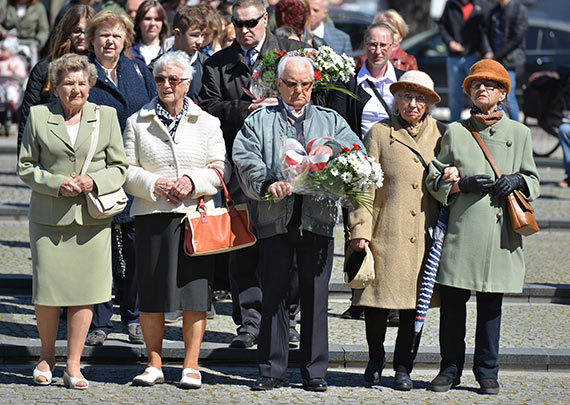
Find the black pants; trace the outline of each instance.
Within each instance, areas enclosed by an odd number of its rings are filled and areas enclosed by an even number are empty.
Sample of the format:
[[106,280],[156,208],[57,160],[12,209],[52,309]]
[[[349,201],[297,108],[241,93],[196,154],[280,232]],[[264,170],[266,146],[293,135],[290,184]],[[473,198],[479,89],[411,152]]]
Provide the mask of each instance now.
[[[440,374],[455,378],[461,377],[463,371],[465,354],[466,314],[466,304],[471,295],[471,291],[458,288],[440,285],[441,306],[440,329],[439,333],[441,357]],[[502,293],[487,293],[477,292],[477,316],[475,346],[473,365],[473,371],[477,380],[486,379],[497,379],[499,370],[498,361],[501,319]]]
[[[139,323],[139,314],[137,289],[137,281],[135,267],[135,241],[134,222],[121,224],[121,229],[123,240],[123,257],[126,265],[125,278],[122,280],[115,280],[116,285],[120,291],[121,301],[120,307],[121,321],[125,326],[131,323]],[[100,329],[109,334],[113,329],[111,318],[113,314],[113,302],[112,300],[105,303],[97,304],[93,306],[93,315],[90,330]]]
[[[237,333],[250,333],[258,338],[261,319],[262,293],[262,287],[260,283],[259,260],[259,246],[256,244],[248,248],[229,253],[229,282],[232,295],[232,316],[234,323],[238,325]],[[295,317],[299,310],[298,281],[292,277],[291,284],[290,327],[296,327]],[[232,177],[228,185],[229,192],[233,199],[237,203],[247,202],[247,198],[241,190],[236,177]]]
[[[421,336],[418,337],[413,352],[412,349],[416,309],[410,310],[399,310],[400,317],[394,355],[393,366],[394,370],[409,373],[413,370],[413,363],[417,354],[417,350]],[[387,320],[390,309],[364,307],[365,318],[366,336],[369,349],[369,360],[372,362],[378,362],[385,365],[385,354],[384,343],[387,326]]]
[[328,367],[328,285],[332,269],[333,249],[333,239],[306,231],[301,235],[299,231],[300,215],[295,215],[288,227],[288,233],[260,240],[262,284],[264,288],[261,325],[258,345],[259,367],[260,375],[264,377],[283,378],[287,369],[289,349],[288,343],[289,309],[289,288],[294,258],[297,259],[301,313],[300,367],[302,379],[324,378]]

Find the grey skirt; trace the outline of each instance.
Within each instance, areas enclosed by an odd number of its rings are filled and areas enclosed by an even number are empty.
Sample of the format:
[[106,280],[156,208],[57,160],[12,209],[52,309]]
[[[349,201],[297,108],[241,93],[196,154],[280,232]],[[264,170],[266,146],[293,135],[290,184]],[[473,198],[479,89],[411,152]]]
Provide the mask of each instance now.
[[204,312],[210,309],[211,301],[211,285],[214,267],[214,256],[190,257],[184,253],[184,226],[182,222],[183,214],[159,213],[135,217],[136,272],[138,281],[139,309],[143,312],[170,312],[179,310]]
[[86,226],[74,223],[64,226],[52,226],[29,222],[29,228],[33,273],[33,303],[38,305],[53,306],[74,306],[94,304],[106,302],[111,300],[112,277],[111,266],[111,231],[110,224]]

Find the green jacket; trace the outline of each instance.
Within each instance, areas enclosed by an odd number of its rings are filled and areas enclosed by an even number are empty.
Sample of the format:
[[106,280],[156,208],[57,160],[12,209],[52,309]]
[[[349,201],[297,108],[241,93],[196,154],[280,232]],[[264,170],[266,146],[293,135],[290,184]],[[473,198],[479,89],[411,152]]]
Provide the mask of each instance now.
[[[32,190],[29,214],[29,221],[41,224],[63,226],[76,222],[82,225],[92,225],[110,222],[112,218],[100,220],[94,219],[87,212],[85,195],[81,194],[75,197],[64,197],[59,195],[60,186],[66,177],[75,177],[79,175],[90,146],[90,139],[95,123],[95,104],[88,102],[83,107],[80,128],[75,145],[71,145],[59,100],[49,104],[32,107],[26,126],[19,158],[18,175]],[[126,179],[127,163],[121,134],[115,110],[102,105],[100,113],[100,129],[96,152],[86,173],[93,179],[99,193],[104,194],[119,189]]]
[[38,52],[44,46],[48,39],[50,31],[46,10],[40,1],[27,8],[26,12],[22,18],[18,18],[16,6],[8,5],[4,15],[0,22],[2,30],[10,31],[15,28],[18,39],[36,40],[38,44]]
[[[457,166],[462,177],[485,174],[495,178],[494,172],[467,126],[467,121],[463,120],[450,125],[442,138],[441,151],[432,161],[429,166],[429,172],[426,182],[428,189],[436,199],[450,207],[450,215],[447,234],[444,241],[442,256],[436,280],[439,284],[481,292],[512,293],[522,292],[525,272],[522,237],[513,231],[506,205],[505,199],[498,200],[489,194],[463,193],[449,194],[452,184],[441,182],[438,191],[434,190],[435,179],[448,166]],[[502,174],[520,173],[525,179],[529,194],[525,196],[531,201],[539,196],[539,181],[538,172],[533,158],[530,131],[527,127],[504,116],[498,123],[487,127],[472,119],[471,121],[488,148]]]

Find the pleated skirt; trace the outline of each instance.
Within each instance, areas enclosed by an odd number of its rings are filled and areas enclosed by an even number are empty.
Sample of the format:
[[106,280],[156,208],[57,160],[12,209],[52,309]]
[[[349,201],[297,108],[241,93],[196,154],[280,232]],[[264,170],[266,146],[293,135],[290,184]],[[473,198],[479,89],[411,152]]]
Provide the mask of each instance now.
[[211,302],[211,286],[214,269],[214,256],[190,257],[184,253],[184,227],[182,214],[160,213],[135,217],[136,269],[138,283],[139,307],[141,312],[170,312],[178,310],[204,312],[210,309]]
[[112,282],[111,259],[111,224],[86,226],[75,223],[64,226],[52,226],[29,222],[29,230],[33,272],[33,303],[37,305],[54,306],[74,306],[94,304],[106,302],[111,299]]

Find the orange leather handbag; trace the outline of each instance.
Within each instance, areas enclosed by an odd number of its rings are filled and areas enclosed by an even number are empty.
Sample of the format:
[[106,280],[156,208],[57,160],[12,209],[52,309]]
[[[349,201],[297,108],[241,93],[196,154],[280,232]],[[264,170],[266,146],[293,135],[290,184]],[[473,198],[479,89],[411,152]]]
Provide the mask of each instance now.
[[184,220],[185,224],[185,241],[184,245],[185,253],[191,256],[199,256],[223,253],[251,246],[257,242],[254,234],[250,216],[246,204],[235,205],[228,191],[221,172],[217,169],[213,168],[222,183],[225,198],[224,207],[209,209],[205,208],[204,198],[200,197],[199,203],[196,211],[186,215]]

